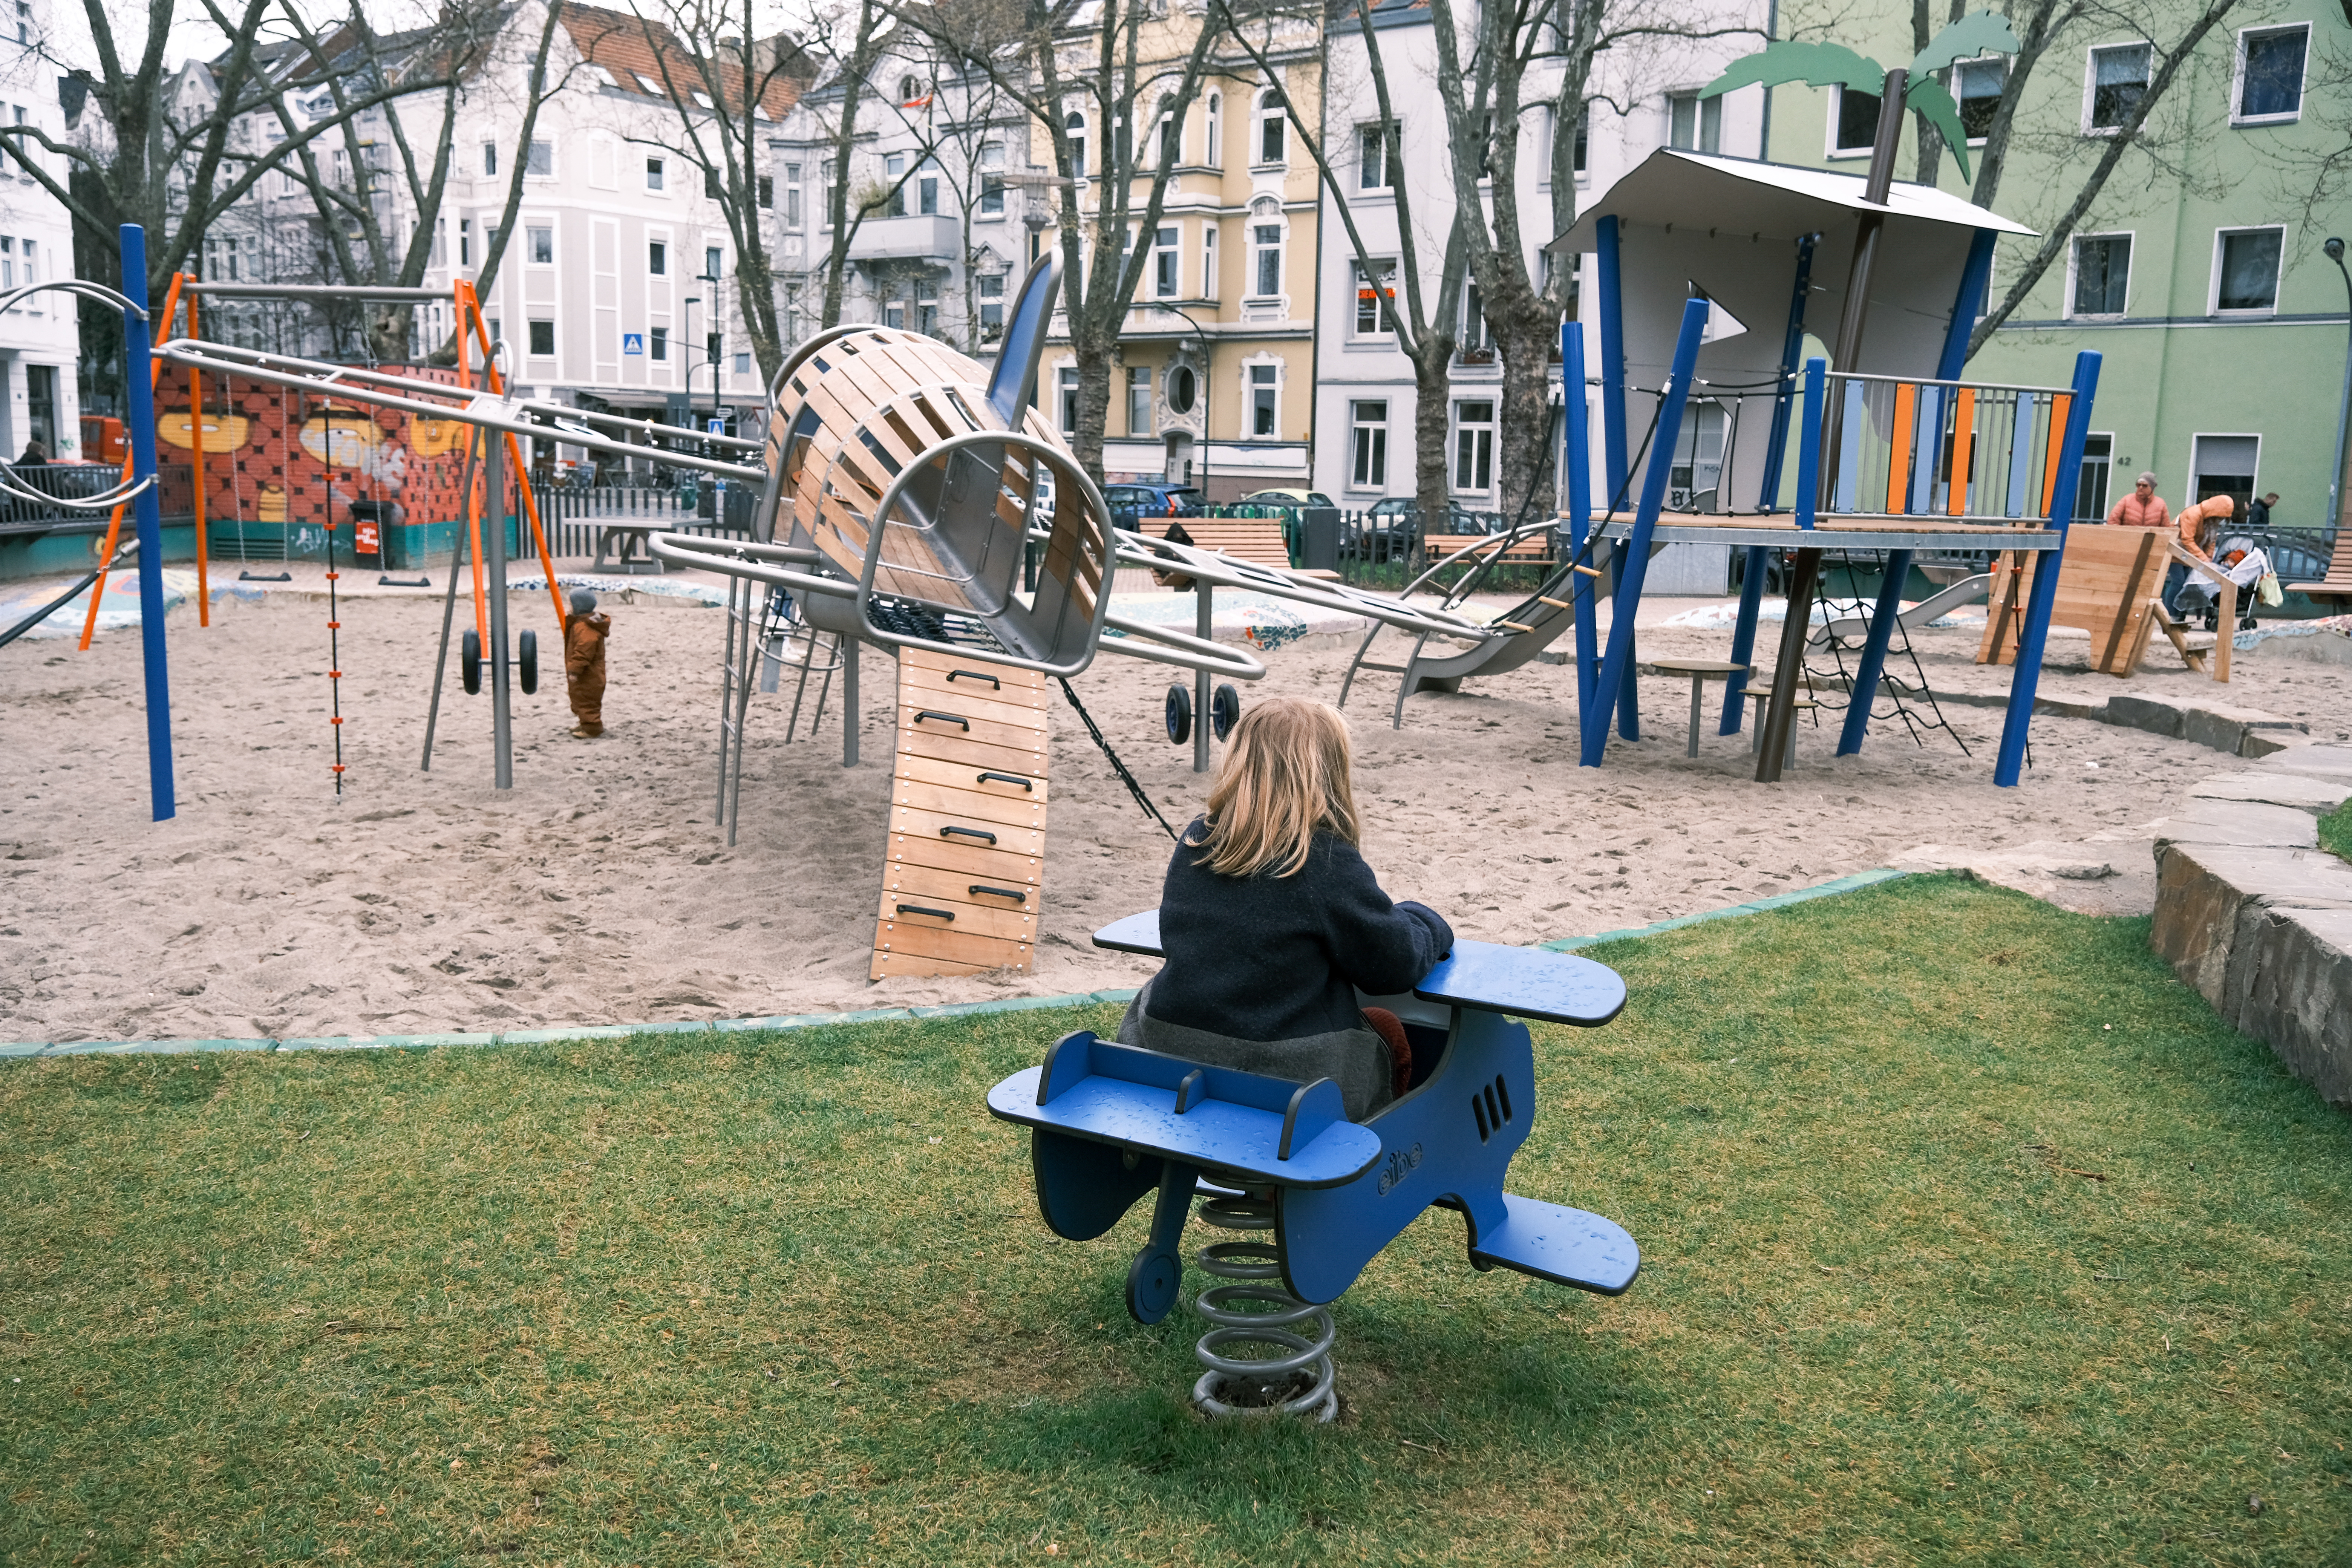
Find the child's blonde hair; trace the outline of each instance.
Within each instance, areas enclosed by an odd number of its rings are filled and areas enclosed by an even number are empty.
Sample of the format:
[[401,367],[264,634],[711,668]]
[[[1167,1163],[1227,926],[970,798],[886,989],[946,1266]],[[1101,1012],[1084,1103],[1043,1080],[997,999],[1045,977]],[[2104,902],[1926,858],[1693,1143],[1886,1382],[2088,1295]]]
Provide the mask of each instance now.
[[1208,800],[1207,837],[1194,843],[1207,850],[1202,863],[1219,875],[1248,877],[1271,868],[1276,876],[1291,877],[1305,866],[1318,828],[1353,845],[1359,842],[1358,816],[1352,795],[1349,735],[1343,717],[1327,703],[1277,697],[1252,706],[1232,732],[1230,749]]

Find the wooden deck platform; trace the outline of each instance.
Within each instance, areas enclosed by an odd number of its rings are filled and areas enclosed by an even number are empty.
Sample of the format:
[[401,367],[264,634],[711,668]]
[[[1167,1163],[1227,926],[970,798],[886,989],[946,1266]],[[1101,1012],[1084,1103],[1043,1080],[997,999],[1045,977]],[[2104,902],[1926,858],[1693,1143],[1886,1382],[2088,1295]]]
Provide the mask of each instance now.
[[[1685,542],[1790,549],[1802,547],[1882,550],[1966,550],[2042,552],[2059,549],[2063,535],[2038,524],[1900,514],[1849,513],[1820,514],[1811,531],[1798,529],[1792,514],[1690,514],[1668,512],[1661,514],[1651,537],[1659,543]],[[1616,516],[1598,524],[1600,533],[1613,541],[1627,538],[1633,525],[1631,516]]]

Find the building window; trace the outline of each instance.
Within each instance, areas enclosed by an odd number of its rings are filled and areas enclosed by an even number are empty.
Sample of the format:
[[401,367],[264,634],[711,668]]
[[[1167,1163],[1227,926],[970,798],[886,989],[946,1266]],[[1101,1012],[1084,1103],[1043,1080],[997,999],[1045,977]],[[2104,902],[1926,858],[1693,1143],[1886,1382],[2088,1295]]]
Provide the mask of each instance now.
[[1393,279],[1394,262],[1377,262],[1370,275],[1360,262],[1350,265],[1355,295],[1354,335],[1360,338],[1393,335],[1395,331]]
[[1003,150],[1001,142],[983,143],[980,150],[980,211],[982,216],[999,216],[1004,212]]
[[496,177],[499,166],[498,148],[495,142],[486,142],[482,145],[482,173],[485,177]]
[[1277,165],[1286,163],[1286,121],[1282,99],[1277,91],[1268,90],[1259,100],[1259,131],[1255,163],[1261,165]]
[[1130,437],[1149,437],[1154,433],[1153,417],[1152,371],[1147,367],[1133,366],[1127,370],[1128,395],[1128,432]]
[[1961,125],[1971,146],[1981,144],[1987,139],[2006,84],[2007,63],[2004,58],[1963,62],[1955,67],[1952,90],[1958,102]]
[[1218,227],[1213,220],[1203,227],[1201,299],[1213,302],[1218,298],[1217,247]]
[[1208,97],[1205,118],[1205,162],[1211,168],[1221,167],[1221,94],[1213,91]]
[[1175,169],[1181,162],[1181,129],[1171,110],[1163,110],[1159,121],[1157,155],[1160,166],[1164,169]]
[[1161,299],[1174,299],[1179,295],[1180,231],[1174,225],[1157,228],[1153,255],[1155,297]]
[[1056,374],[1061,432],[1066,436],[1076,436],[1077,429],[1078,407],[1078,373],[1076,367],[1059,368]]
[[2093,49],[2087,130],[2095,132],[2119,130],[2137,110],[2148,84],[2151,50],[2145,43]]
[[2093,433],[2086,436],[2079,479],[2074,521],[2094,523],[2104,522],[2106,514],[2113,458],[2113,435]]
[[1718,95],[1704,99],[1694,92],[1670,95],[1670,145],[1675,149],[1714,153],[1720,152],[1722,96]]
[[1866,155],[1874,151],[1880,113],[1880,95],[1861,92],[1841,84],[1832,106],[1832,155]]
[[1350,485],[1356,489],[1384,489],[1387,436],[1387,403],[1383,401],[1355,401],[1351,405],[1351,464]]
[[533,178],[551,178],[553,174],[552,142],[534,140],[527,146],[526,174]]
[[1278,369],[1277,365],[1262,363],[1249,366],[1249,404],[1250,431],[1254,437],[1275,437],[1278,436]]
[[894,299],[886,302],[883,310],[883,325],[894,330],[903,330],[906,323],[906,306],[903,299]]
[[1465,279],[1462,298],[1462,316],[1457,340],[1460,353],[1465,356],[1492,353],[1493,342],[1483,310],[1483,300],[1477,283]]
[[1359,189],[1369,191],[1392,188],[1395,179],[1395,155],[1399,143],[1397,126],[1374,124],[1358,127],[1358,145],[1360,163]]
[[1589,100],[1581,106],[1574,137],[1572,155],[1572,167],[1574,174],[1580,177],[1587,175],[1591,110]]
[[995,342],[1002,338],[1003,327],[1004,301],[1004,275],[1001,273],[983,273],[978,277],[976,283],[982,342]]
[[926,172],[919,179],[919,212],[926,216],[936,216],[939,212],[939,195],[940,181],[936,174]]
[[666,179],[666,161],[659,157],[648,157],[646,161],[646,189],[654,192],[664,191]]
[[1492,490],[1495,405],[1491,401],[1456,402],[1454,489],[1457,493],[1480,494]]
[[750,374],[751,357],[750,353],[738,351],[733,357],[732,373],[737,375]]
[[2219,311],[2274,310],[2283,247],[2283,228],[2224,231],[2220,235],[2216,306]]
[[773,210],[775,192],[773,176],[763,174],[756,177],[755,185],[755,195],[758,206],[763,210]]
[[1065,119],[1065,129],[1069,155],[1069,163],[1066,173],[1068,177],[1083,179],[1086,175],[1086,123],[1083,114],[1073,110]]
[[669,330],[666,327],[655,327],[650,329],[649,335],[648,353],[650,360],[659,363],[666,363],[668,359]]
[[803,205],[802,165],[797,163],[788,163],[784,165],[785,176],[785,226],[789,229],[800,229],[803,221]]
[[2300,113],[2309,32],[2307,25],[2241,33],[2235,118],[2241,121],[2293,120]]
[[458,260],[460,268],[472,266],[471,251],[472,244],[472,219],[461,217],[458,221]]
[[554,322],[551,320],[532,320],[528,322],[528,334],[529,353],[533,356],[552,356],[555,352]]
[[936,335],[939,321],[936,282],[929,278],[918,278],[913,284],[915,305],[915,331],[926,335]]
[[649,276],[667,276],[667,247],[666,242],[649,241],[647,248],[647,263]]
[[530,226],[526,228],[528,261],[532,265],[550,266],[553,264],[552,226]]
[[704,280],[718,281],[723,278],[723,247],[706,247]]
[[1179,415],[1189,415],[1193,409],[1197,394],[1197,377],[1191,366],[1178,365],[1168,372],[1167,384],[1167,400],[1171,411]]
[[2132,245],[2130,236],[2094,236],[2075,238],[2074,245],[2074,275],[2070,314],[2075,316],[2119,316],[2125,314]]
[[907,216],[905,187],[906,158],[905,154],[888,154],[884,161],[884,177],[889,184],[885,210],[887,216],[896,217]]
[[1282,291],[1282,229],[1280,225],[1253,225],[1253,237],[1255,253],[1255,293],[1261,298],[1278,296]]

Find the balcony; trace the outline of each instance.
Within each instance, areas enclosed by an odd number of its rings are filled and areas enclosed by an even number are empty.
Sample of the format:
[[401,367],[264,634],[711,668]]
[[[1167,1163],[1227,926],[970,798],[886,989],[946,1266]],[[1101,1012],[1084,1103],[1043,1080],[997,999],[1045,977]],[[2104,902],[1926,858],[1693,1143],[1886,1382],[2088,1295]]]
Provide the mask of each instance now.
[[961,252],[961,237],[956,219],[947,215],[896,216],[868,216],[853,234],[848,258],[854,262],[934,258],[943,261],[952,261]]

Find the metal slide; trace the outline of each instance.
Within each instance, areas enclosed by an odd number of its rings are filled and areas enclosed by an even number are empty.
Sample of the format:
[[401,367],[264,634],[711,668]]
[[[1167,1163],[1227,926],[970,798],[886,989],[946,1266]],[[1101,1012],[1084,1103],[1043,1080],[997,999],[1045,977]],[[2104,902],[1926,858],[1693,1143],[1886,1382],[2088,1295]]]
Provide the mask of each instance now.
[[[1907,631],[1922,627],[1961,606],[1988,599],[1993,579],[1990,574],[1981,574],[1956,582],[1897,615],[1898,624]],[[1867,612],[1838,616],[1810,635],[1809,642],[1815,646],[1826,646],[1832,640],[1858,639],[1866,635],[1871,616]]]
[[[1558,568],[1534,593],[1492,621],[1438,631],[1404,626],[1419,632],[1402,664],[1374,662],[1367,657],[1386,625],[1377,621],[1363,640],[1343,682],[1339,704],[1343,707],[1359,670],[1398,673],[1401,679],[1392,713],[1392,727],[1401,728],[1404,699],[1423,690],[1454,691],[1463,678],[1497,676],[1529,663],[1575,625],[1571,594],[1580,568],[1570,563]],[[1511,547],[1558,526],[1556,520],[1545,519],[1477,542],[1428,567],[1396,596],[1405,602],[1451,566],[1464,569],[1450,587],[1440,587],[1438,613],[1453,619],[1454,608],[1477,590]],[[1476,639],[1471,647],[1432,655],[1427,651],[1431,636]]]

